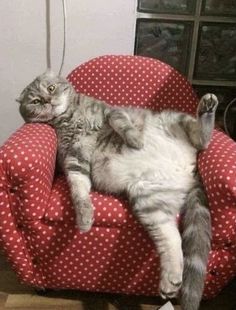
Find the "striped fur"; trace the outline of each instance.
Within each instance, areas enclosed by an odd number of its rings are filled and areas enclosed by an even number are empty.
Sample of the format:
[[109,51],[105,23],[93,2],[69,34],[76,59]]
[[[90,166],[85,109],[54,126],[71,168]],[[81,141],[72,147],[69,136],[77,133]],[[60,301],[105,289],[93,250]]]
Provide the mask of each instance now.
[[[29,85],[22,93],[20,99],[20,112],[27,122],[39,121],[48,123],[55,127],[58,137],[58,159],[65,172],[71,192],[72,201],[76,212],[77,224],[81,231],[87,231],[91,228],[93,221],[93,208],[89,195],[92,184],[95,189],[115,194],[127,194],[132,210],[149,234],[153,241],[160,258],[161,268],[160,293],[163,298],[169,298],[176,297],[181,288],[182,306],[184,310],[197,310],[201,299],[204,283],[208,255],[210,248],[210,217],[196,171],[197,151],[206,148],[210,140],[214,124],[215,111],[217,106],[217,98],[210,94],[205,95],[200,101],[197,112],[197,119],[186,114],[169,111],[157,113],[141,109],[112,107],[101,101],[80,94],[76,94],[73,89],[65,80],[44,74]],[[176,215],[183,211],[183,234],[181,238],[176,222]],[[54,93],[50,94],[47,88],[51,85],[56,85]],[[39,105],[37,99],[34,105],[34,96],[41,99]]]

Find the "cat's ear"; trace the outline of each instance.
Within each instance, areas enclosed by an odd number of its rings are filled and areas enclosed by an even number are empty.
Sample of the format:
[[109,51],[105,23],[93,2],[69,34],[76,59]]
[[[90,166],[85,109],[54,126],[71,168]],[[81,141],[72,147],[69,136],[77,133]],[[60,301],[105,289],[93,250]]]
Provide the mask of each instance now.
[[24,98],[24,94],[22,94],[17,98],[14,100],[20,104],[22,103]]
[[15,99],[16,102],[21,103],[22,103],[22,102],[24,98],[25,92],[25,88],[21,93],[19,97]]

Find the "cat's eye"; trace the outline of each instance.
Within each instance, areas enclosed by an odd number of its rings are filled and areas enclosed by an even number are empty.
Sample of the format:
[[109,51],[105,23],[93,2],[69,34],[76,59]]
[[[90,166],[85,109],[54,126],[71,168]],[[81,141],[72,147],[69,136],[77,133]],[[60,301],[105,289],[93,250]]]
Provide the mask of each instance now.
[[51,85],[46,89],[51,93],[53,93],[55,91],[56,87],[55,85]]
[[33,100],[32,103],[35,104],[39,104],[43,101],[41,99],[37,98]]

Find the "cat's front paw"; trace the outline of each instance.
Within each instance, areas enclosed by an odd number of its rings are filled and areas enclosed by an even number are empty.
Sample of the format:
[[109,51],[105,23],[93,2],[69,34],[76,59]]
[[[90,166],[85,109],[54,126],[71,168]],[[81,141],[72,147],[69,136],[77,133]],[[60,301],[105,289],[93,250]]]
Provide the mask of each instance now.
[[131,147],[136,149],[140,149],[144,146],[142,133],[138,130],[134,128],[132,128],[126,132],[126,137],[125,141],[127,145]]
[[204,114],[215,113],[216,110],[218,105],[218,101],[217,97],[214,94],[208,93],[201,98],[198,107],[198,115],[201,116]]
[[85,201],[80,201],[78,206],[76,208],[76,224],[80,231],[84,233],[89,231],[91,228],[93,224],[94,220],[94,209],[92,204],[90,200],[83,200]]

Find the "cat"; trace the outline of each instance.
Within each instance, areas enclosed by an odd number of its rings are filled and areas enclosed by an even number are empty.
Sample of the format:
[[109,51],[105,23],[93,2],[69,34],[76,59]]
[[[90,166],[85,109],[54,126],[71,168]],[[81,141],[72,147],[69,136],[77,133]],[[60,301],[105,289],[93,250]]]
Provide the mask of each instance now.
[[[51,72],[47,72],[38,77],[23,90],[18,100],[20,112],[26,122],[40,122],[49,124],[55,128],[58,139],[58,161],[65,173],[70,188],[72,201],[75,209],[77,226],[83,232],[89,231],[93,223],[94,212],[89,193],[92,185],[97,190],[113,194],[125,194],[129,200],[133,212],[149,234],[160,257],[161,272],[160,279],[160,295],[164,298],[175,298],[181,289],[181,302],[183,310],[197,310],[202,296],[208,256],[210,250],[211,234],[211,221],[206,199],[197,170],[197,151],[207,148],[214,128],[215,114],[218,103],[217,97],[212,94],[207,94],[201,98],[198,105],[196,118],[184,113],[172,111],[164,111],[159,113],[144,109],[114,107],[102,101],[77,93],[66,79],[56,76]],[[182,213],[182,240],[177,226],[176,219],[178,213]]]

